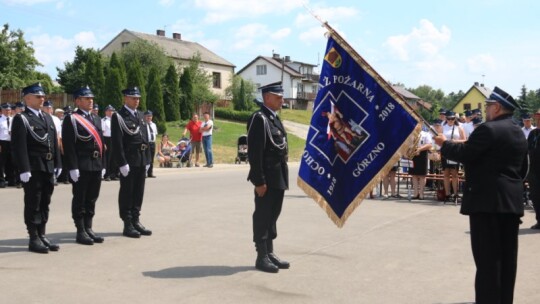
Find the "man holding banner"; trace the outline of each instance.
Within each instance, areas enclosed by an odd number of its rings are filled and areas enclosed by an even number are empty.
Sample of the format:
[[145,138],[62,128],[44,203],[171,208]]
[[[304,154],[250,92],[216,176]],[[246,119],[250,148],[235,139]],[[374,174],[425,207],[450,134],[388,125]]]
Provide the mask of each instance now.
[[253,214],[253,240],[256,246],[257,253],[256,268],[264,272],[276,273],[281,269],[288,269],[290,266],[288,262],[279,259],[273,252],[273,241],[277,236],[277,230],[276,223],[281,211],[284,197],[284,191],[288,189],[288,168],[287,161],[288,153],[287,134],[276,112],[281,109],[283,102],[283,89],[280,81],[260,88],[263,98],[263,103],[260,110],[253,113],[247,125],[248,135],[248,156],[250,167],[248,179],[255,187],[255,210]]
[[102,167],[104,149],[101,120],[99,116],[92,113],[94,96],[90,88],[87,86],[76,91],[74,95],[77,110],[64,118],[62,128],[62,139],[67,170],[68,170],[73,189],[72,210],[72,215],[77,231],[76,242],[85,245],[91,245],[104,242],[103,237],[96,235],[92,229],[95,212],[95,207],[100,191],[102,176]]

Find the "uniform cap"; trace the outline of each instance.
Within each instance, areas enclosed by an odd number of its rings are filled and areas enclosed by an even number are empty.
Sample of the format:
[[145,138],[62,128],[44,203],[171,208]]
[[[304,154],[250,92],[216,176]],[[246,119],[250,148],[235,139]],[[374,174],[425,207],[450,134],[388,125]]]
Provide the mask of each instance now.
[[456,116],[455,113],[455,112],[449,110],[445,112],[445,116],[448,118],[451,118]]
[[8,103],[5,103],[1,105],[1,108],[4,109],[11,109],[12,105]]
[[507,93],[503,90],[496,86],[486,101],[488,103],[497,102],[504,106],[506,108],[511,110],[520,109],[522,108],[519,105],[510,94]]
[[141,94],[139,89],[137,88],[139,87],[131,87],[133,88],[128,88],[122,91],[122,93],[124,96],[133,97],[141,97]]
[[23,96],[30,94],[32,95],[39,96],[44,96],[46,95],[42,86],[41,87],[41,83],[38,82],[28,86],[22,89],[22,92]]
[[105,111],[106,111],[110,110],[115,111],[115,108],[111,105],[107,105],[105,109]]
[[43,107],[52,107],[53,105],[52,101],[48,100],[44,102]]
[[275,94],[276,95],[283,96],[283,92],[284,92],[281,81],[273,83],[261,87],[258,89],[260,89],[262,94],[269,93]]
[[144,112],[144,115],[147,116],[152,116],[153,114],[153,112],[149,110],[148,110]]
[[94,95],[88,85],[77,90],[74,94],[74,98],[76,99],[80,97],[94,97]]

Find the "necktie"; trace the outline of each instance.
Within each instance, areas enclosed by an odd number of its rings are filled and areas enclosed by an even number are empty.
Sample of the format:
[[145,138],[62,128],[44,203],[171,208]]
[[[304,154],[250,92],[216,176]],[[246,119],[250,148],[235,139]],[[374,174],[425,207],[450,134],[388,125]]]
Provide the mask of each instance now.
[[45,121],[44,117],[41,112],[38,112],[38,114],[39,118],[43,121]]
[[10,124],[10,117],[9,116],[5,117],[7,118],[7,126],[9,130]]
[[155,138],[154,135],[153,130],[150,126],[150,141],[153,142],[154,142]]

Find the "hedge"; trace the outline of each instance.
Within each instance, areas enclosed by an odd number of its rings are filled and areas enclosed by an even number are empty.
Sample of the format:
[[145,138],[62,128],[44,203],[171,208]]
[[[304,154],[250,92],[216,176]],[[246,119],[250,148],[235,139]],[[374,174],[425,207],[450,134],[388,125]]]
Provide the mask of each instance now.
[[236,121],[243,122],[248,122],[248,121],[251,116],[253,112],[254,111],[236,111],[231,109],[225,108],[216,108],[215,111],[215,116],[223,119]]

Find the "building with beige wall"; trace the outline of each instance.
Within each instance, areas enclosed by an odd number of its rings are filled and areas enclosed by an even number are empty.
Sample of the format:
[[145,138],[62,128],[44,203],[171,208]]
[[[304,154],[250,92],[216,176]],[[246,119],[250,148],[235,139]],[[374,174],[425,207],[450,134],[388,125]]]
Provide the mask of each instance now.
[[111,56],[113,52],[119,52],[130,43],[137,39],[141,39],[157,45],[163,49],[166,55],[172,59],[181,66],[187,66],[192,58],[198,53],[201,59],[200,63],[200,67],[206,71],[212,78],[211,91],[218,95],[220,99],[226,99],[225,90],[232,82],[235,66],[231,63],[198,43],[182,40],[180,33],[173,33],[170,38],[165,36],[165,31],[161,30],[157,30],[155,35],[137,32],[124,29],[106,45],[99,51],[104,55]]

